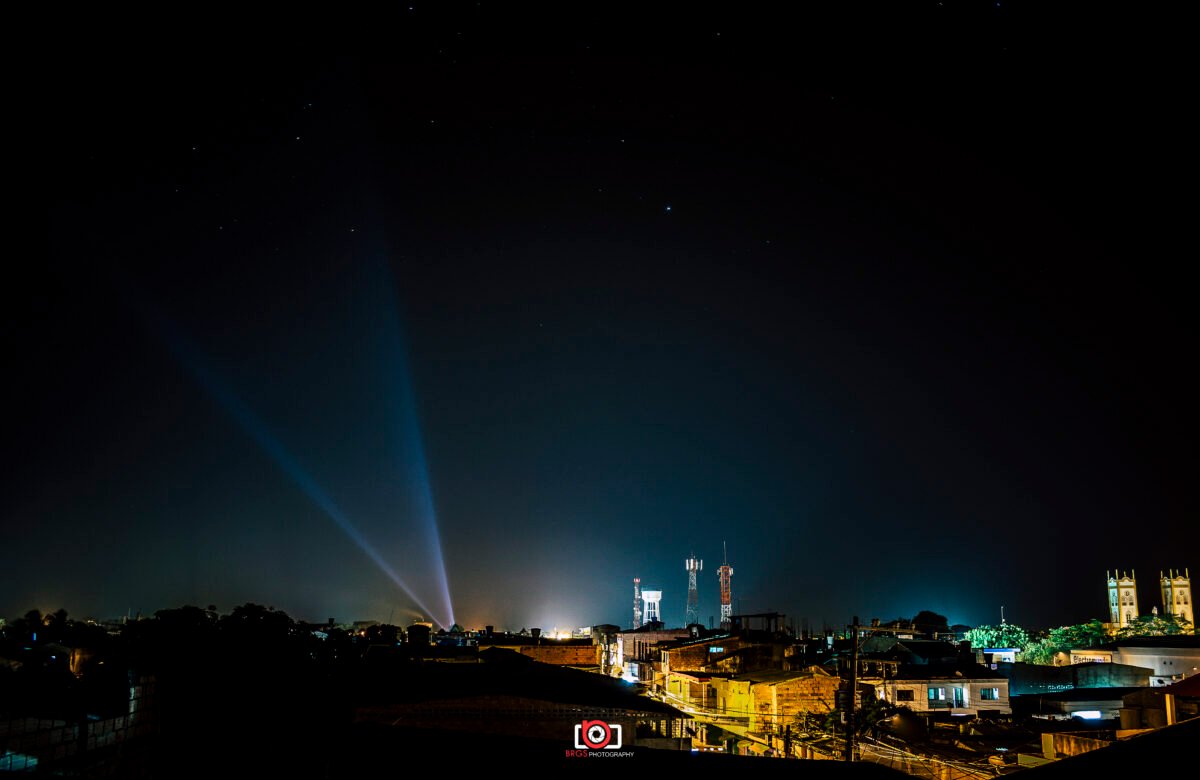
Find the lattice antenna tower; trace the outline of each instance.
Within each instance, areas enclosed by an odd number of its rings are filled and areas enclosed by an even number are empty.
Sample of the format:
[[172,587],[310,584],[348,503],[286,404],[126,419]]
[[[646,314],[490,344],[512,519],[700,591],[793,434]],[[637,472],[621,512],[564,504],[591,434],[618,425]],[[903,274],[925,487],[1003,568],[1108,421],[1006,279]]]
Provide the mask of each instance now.
[[720,611],[722,628],[728,630],[732,624],[732,605],[731,582],[733,574],[733,569],[728,563],[726,545],[723,541],[723,564],[718,570],[718,575],[720,586]]
[[685,625],[691,625],[699,622],[699,606],[697,577],[703,566],[702,560],[695,559],[694,552],[685,562],[685,568],[688,573],[688,587]]

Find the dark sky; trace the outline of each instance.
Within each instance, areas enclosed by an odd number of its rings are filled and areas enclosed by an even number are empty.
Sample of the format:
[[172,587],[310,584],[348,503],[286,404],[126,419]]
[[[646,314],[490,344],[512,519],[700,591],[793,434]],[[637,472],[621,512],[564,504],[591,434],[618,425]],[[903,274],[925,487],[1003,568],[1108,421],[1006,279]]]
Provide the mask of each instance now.
[[26,79],[17,163],[29,177],[37,239],[11,253],[3,291],[8,398],[0,511],[0,616],[37,608],[101,617],[182,605],[267,603],[304,619],[451,620],[443,576],[459,623],[517,628],[630,622],[632,577],[663,590],[666,621],[683,622],[688,553],[702,557],[701,616],[717,615],[716,569],[727,541],[738,611],[777,610],[816,626],[935,610],[969,625],[1007,618],[1032,627],[1103,617],[1105,569],[1137,568],[1144,612],[1157,603],[1157,570],[1197,565],[1195,295],[1190,279],[1192,136],[1186,79],[1155,30],[1170,20],[1045,11],[1039,3],[924,3],[787,17],[725,9],[706,17],[683,5],[659,19],[620,5],[556,16],[489,3],[414,5],[347,57],[252,55],[221,49],[64,46]]

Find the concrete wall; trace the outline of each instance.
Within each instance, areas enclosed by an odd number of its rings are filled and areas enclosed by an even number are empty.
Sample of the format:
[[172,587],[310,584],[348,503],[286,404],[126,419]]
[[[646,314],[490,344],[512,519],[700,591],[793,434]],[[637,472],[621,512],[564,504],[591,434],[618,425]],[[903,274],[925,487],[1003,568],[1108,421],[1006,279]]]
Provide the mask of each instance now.
[[594,666],[600,664],[602,649],[600,645],[579,645],[521,645],[510,648],[539,662],[556,665],[575,666]]
[[1051,693],[1078,688],[1133,687],[1148,687],[1151,672],[1149,668],[1107,663],[1082,663],[1069,666],[1048,666],[1023,663],[1011,664],[999,663],[996,671],[1009,679],[1010,694],[1018,695]]
[[1051,666],[1022,663],[997,663],[997,672],[1009,679],[1009,687],[1011,695],[1019,695],[1053,693],[1072,689],[1075,684],[1073,674],[1070,666]]
[[673,671],[666,676],[664,684],[667,694],[676,700],[672,703],[681,703],[703,709],[716,709],[716,689],[711,679],[707,679],[704,673],[692,673]]
[[1086,663],[1069,667],[1074,675],[1074,684],[1078,688],[1121,687],[1149,687],[1152,670],[1146,667],[1132,666],[1121,663]]
[[1108,746],[1114,742],[1110,739],[1104,739],[1089,735],[1078,734],[1067,732],[1042,734],[1043,747],[1047,758],[1062,758],[1078,755]]
[[719,713],[733,717],[741,717],[748,718],[751,712],[750,681],[724,678],[713,678],[712,682],[716,695],[716,700],[714,705]]

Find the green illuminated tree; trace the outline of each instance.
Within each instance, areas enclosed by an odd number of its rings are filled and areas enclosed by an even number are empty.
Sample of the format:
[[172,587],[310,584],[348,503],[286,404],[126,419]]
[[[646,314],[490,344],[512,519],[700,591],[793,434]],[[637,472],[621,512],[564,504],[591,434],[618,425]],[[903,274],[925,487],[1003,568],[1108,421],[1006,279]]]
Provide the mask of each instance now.
[[1086,623],[1052,629],[1049,633],[1049,638],[1064,650],[1093,647],[1106,643],[1110,639],[1103,625],[1099,620],[1094,619]]
[[972,648],[1024,648],[1030,643],[1030,637],[1024,629],[1014,624],[1003,623],[997,626],[982,625],[968,631],[965,637],[970,641]]
[[1025,646],[1023,653],[1023,659],[1029,663],[1043,665],[1053,665],[1053,659],[1054,655],[1057,651],[1047,638],[1042,638],[1031,642]]
[[1086,623],[1051,629],[1046,636],[1026,645],[1024,652],[1024,658],[1027,662],[1048,665],[1052,664],[1054,655],[1060,652],[1067,652],[1073,649],[1095,647],[1106,643],[1109,639],[1102,623],[1094,619]]

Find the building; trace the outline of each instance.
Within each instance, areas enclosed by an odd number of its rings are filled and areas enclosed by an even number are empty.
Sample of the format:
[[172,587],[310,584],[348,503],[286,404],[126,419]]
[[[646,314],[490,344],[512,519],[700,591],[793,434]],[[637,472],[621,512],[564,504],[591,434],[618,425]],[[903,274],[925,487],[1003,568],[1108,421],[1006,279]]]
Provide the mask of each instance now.
[[1166,574],[1160,573],[1160,583],[1164,615],[1173,615],[1181,622],[1185,621],[1195,628],[1189,572],[1186,568],[1182,576],[1177,570],[1169,570]]
[[1113,643],[1113,662],[1148,668],[1152,670],[1150,681],[1152,687],[1170,685],[1200,672],[1200,637],[1192,635],[1177,635],[1158,637],[1145,637],[1123,640]]
[[352,719],[357,726],[367,725],[394,736],[388,741],[427,746],[430,741],[455,745],[460,757],[472,756],[479,740],[492,745],[496,737],[527,747],[539,742],[550,746],[559,758],[563,749],[578,744],[580,727],[589,722],[600,722],[621,748],[642,747],[689,751],[692,717],[669,705],[638,694],[638,690],[619,681],[575,669],[538,663],[511,651],[490,648],[479,654],[479,664],[429,664],[416,674],[383,675],[375,680],[369,697],[355,706]]
[[1123,706],[1120,713],[1122,729],[1135,729],[1158,728],[1200,716],[1200,676],[1193,676],[1184,680],[1165,687],[1139,690],[1123,696]]
[[738,669],[724,668],[734,653],[751,644],[741,638],[726,634],[700,639],[679,640],[669,643],[660,650],[664,676],[674,671],[738,671]]
[[[1114,662],[1112,649],[1100,648],[1077,648],[1056,654],[1055,665],[1076,664],[1110,664]],[[1063,664],[1059,664],[1060,656],[1064,658]]]
[[[951,665],[968,659],[960,657],[958,649],[947,642],[931,640],[904,640],[889,636],[871,636],[862,642],[859,648],[859,675],[864,677],[885,676],[904,666],[921,666],[933,664]],[[844,653],[841,659],[843,671],[849,671],[849,655]],[[974,654],[969,660],[974,661]]]
[[1136,586],[1135,571],[1127,574],[1118,571],[1106,572],[1109,595],[1110,630],[1114,632],[1133,624],[1139,616]]
[[744,673],[766,670],[786,670],[794,668],[805,668],[813,664],[802,665],[803,656],[798,656],[793,659],[787,657],[788,646],[786,642],[761,640],[727,634],[698,639],[681,640],[662,644],[660,650],[664,675],[674,671],[696,671]]
[[743,674],[673,671],[666,677],[665,692],[668,702],[701,717],[758,734],[782,734],[787,726],[797,729],[804,724],[807,716],[822,716],[834,710],[840,678],[816,666],[800,671],[770,670]]
[[[859,647],[857,676],[860,683],[871,686],[880,700],[921,713],[961,716],[985,713],[1010,714],[1008,679],[996,671],[977,662],[973,653],[964,657],[952,643],[933,640],[912,640],[880,635],[868,637]],[[848,668],[849,659],[845,653],[839,660],[844,673]]]
[[1082,688],[1098,688],[1117,687],[1126,688],[1149,687],[1152,669],[1107,662],[1090,662],[1051,666],[1038,664],[997,662],[996,671],[1009,679],[1009,694],[1014,697],[1057,692]]
[[1069,659],[1065,653],[1060,653],[1064,663],[1122,664],[1149,669],[1149,685],[1153,687],[1170,685],[1200,672],[1200,636],[1180,634],[1168,636],[1139,637],[1120,640],[1095,648],[1083,648],[1069,651]]
[[782,734],[787,726],[795,728],[803,724],[808,716],[822,716],[834,710],[836,693],[841,683],[840,678],[816,666],[803,671],[777,671],[745,675],[751,679],[750,692],[750,709],[749,732],[761,734]]
[[1141,689],[1128,687],[1102,687],[1098,688],[1078,688],[1048,693],[1023,695],[1016,697],[1018,715],[1030,717],[1041,720],[1064,721],[1076,718],[1086,721],[1115,720],[1119,719],[1125,696]]
[[689,637],[691,632],[686,628],[674,629],[665,629],[659,624],[648,623],[637,629],[621,632],[616,635],[616,651],[613,659],[612,674],[631,682],[640,683],[653,687],[662,687],[662,655],[658,644]]
[[1012,712],[1009,699],[1008,680],[997,672],[977,664],[947,664],[902,665],[891,677],[884,679],[861,679],[863,683],[872,685],[878,697],[894,705],[903,706],[921,714],[945,714],[955,716],[990,714],[1008,714]]
[[517,635],[503,634],[481,640],[481,645],[510,650],[538,662],[558,666],[568,666],[587,669],[597,669],[602,666],[604,647],[590,639],[564,639],[560,640],[541,638],[534,639]]

